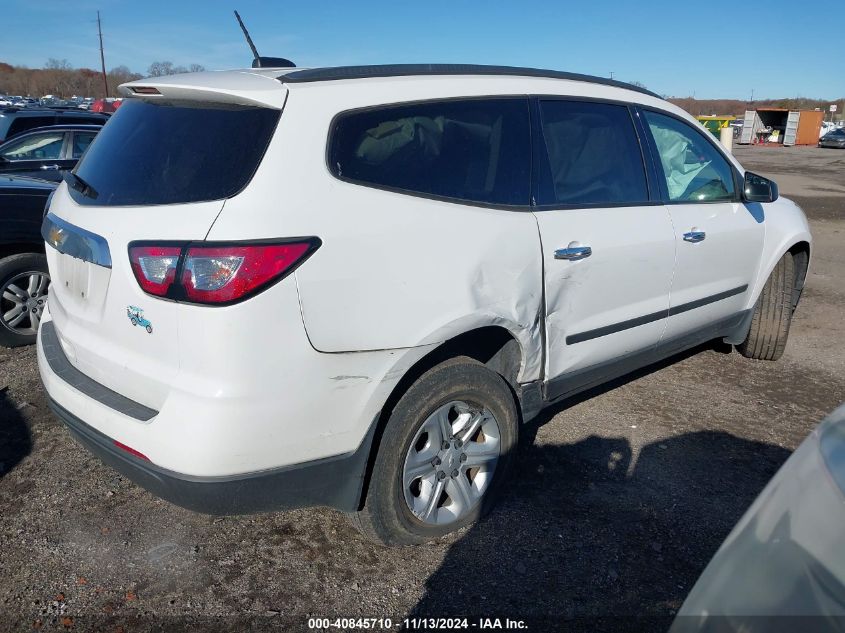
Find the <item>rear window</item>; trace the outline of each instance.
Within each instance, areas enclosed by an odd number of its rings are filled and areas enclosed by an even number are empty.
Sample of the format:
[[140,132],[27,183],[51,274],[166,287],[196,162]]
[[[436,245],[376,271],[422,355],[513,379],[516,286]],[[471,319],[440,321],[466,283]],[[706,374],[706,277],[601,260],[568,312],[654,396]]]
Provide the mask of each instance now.
[[225,199],[235,195],[249,182],[263,156],[280,116],[280,111],[257,107],[177,102],[149,102],[134,99],[127,100],[98,135],[74,171],[95,191],[94,198],[69,188],[71,196],[80,204],[102,206],[175,204]]
[[496,205],[527,205],[529,201],[530,167],[530,136],[527,98],[449,100],[382,107],[344,113],[336,118],[329,153],[330,167],[335,175],[342,179],[375,187],[429,196]]

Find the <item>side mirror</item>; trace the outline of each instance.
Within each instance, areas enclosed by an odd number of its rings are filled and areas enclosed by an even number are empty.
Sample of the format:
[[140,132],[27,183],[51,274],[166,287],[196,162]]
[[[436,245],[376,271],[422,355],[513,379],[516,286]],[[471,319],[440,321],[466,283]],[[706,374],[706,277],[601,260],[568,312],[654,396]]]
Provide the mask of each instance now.
[[773,202],[778,199],[779,193],[778,188],[775,182],[746,170],[743,189],[743,200],[750,202],[757,202],[764,203]]

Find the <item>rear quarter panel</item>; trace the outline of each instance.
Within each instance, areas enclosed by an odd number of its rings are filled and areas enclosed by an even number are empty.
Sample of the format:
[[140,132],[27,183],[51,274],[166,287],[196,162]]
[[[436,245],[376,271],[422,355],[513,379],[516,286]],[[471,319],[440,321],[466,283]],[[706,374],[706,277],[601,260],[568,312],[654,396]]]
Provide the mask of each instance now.
[[[369,82],[366,90],[339,91],[314,85],[301,91],[291,90],[277,133],[250,187],[229,201],[207,237],[213,240],[317,235],[324,244],[296,273],[304,322],[311,345],[320,352],[344,352],[413,347],[441,342],[480,326],[499,325],[511,331],[522,347],[525,360],[520,377],[523,381],[538,378],[541,364],[539,315],[542,298],[542,266],[537,225],[532,213],[467,206],[379,190],[336,180],[326,166],[326,146],[331,120],[340,111],[372,104],[395,102],[394,92]],[[438,97],[437,91],[415,82],[419,96],[403,91],[401,101]],[[443,96],[454,96],[454,92],[444,90]],[[338,102],[337,95],[342,94],[346,102]]]

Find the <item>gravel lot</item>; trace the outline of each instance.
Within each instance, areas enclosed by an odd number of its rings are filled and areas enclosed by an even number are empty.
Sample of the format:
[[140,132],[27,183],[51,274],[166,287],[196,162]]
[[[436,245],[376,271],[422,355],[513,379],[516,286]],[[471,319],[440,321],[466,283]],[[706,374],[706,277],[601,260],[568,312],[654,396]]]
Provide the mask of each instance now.
[[778,180],[782,194],[796,198],[810,217],[815,243],[809,278],[784,357],[777,363],[749,361],[722,345],[706,346],[555,407],[524,431],[518,465],[497,509],[477,526],[442,541],[415,548],[385,549],[366,543],[337,512],[320,509],[241,517],[215,518],[192,513],[156,499],[89,456],[51,416],[38,380],[34,349],[0,350],[0,630],[71,628],[75,630],[306,630],[308,615],[381,617],[478,615],[545,618],[552,622],[597,626],[593,616],[650,615],[663,631],[713,553],[761,488],[817,422],[845,399],[845,150],[738,147],[735,152],[747,167]]

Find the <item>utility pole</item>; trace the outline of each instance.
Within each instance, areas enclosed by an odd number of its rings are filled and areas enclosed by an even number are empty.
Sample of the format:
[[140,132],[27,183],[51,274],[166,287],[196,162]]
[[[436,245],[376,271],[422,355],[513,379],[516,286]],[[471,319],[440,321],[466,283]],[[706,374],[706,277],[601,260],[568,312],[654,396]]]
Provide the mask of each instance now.
[[613,78],[614,72],[612,71],[610,71],[610,79],[613,80],[614,76]]
[[100,49],[101,65],[103,82],[104,90],[104,98],[108,96],[108,86],[104,58],[103,43],[101,26],[100,13],[101,12],[97,11],[97,18],[99,41]]

